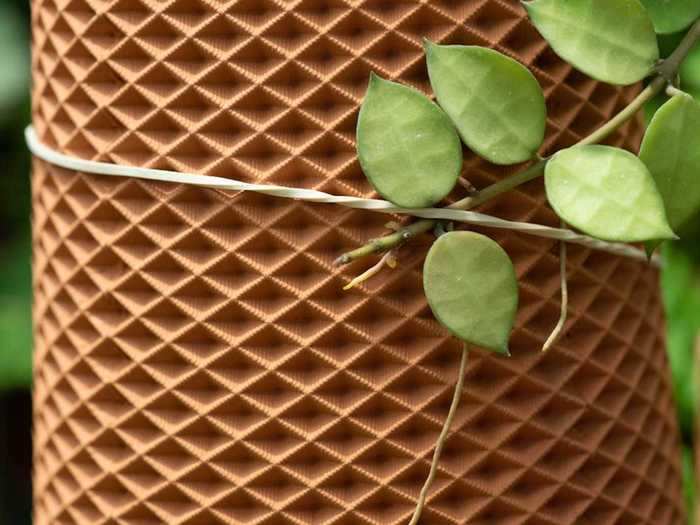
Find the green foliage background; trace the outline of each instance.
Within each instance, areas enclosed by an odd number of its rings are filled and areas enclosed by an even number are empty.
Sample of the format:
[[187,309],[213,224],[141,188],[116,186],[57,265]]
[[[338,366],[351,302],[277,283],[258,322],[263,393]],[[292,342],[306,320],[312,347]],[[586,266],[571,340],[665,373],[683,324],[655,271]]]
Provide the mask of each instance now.
[[29,208],[29,157],[24,146],[22,132],[29,119],[29,3],[24,0],[0,0],[0,154],[2,170],[0,174],[0,525],[23,525],[31,523],[30,434],[31,407],[28,394],[31,381],[31,300]]
[[3,169],[0,175],[0,389],[6,390],[15,387],[25,387],[30,384],[31,374],[30,349],[31,345],[30,304],[30,269],[28,157],[23,144],[22,130],[29,118],[29,91],[28,15],[26,3],[13,0],[0,0],[0,62],[2,69],[0,76],[0,152]]
[[[667,341],[677,407],[683,442],[683,466],[685,495],[689,513],[689,523],[695,524],[696,502],[696,489],[694,437],[698,397],[698,371],[695,353],[700,350],[700,217],[698,217],[681,233],[682,241],[669,243],[663,248],[664,266],[662,273],[662,287],[667,316]],[[679,82],[682,89],[700,100],[700,44],[691,51],[681,69]],[[683,37],[683,33],[658,37],[662,56],[667,56],[677,45]],[[665,96],[660,96],[646,107],[647,121],[665,100]]]
[[[29,471],[25,462],[19,461],[17,454],[26,454],[30,438],[28,392],[31,382],[31,293],[29,203],[29,158],[23,143],[23,128],[29,121],[29,22],[28,3],[23,0],[0,0],[0,152],[3,170],[0,176],[0,454],[0,525],[30,524],[29,507]],[[696,395],[694,351],[700,331],[700,218],[685,234],[683,241],[664,248],[665,265],[662,281],[668,316],[668,345],[684,445],[684,470],[686,477],[686,492],[689,508],[694,509],[693,433]],[[681,87],[700,99],[700,45],[684,64],[681,77]],[[679,34],[662,38],[662,50],[671,51],[679,39]],[[659,100],[648,108],[649,115],[663,100]]]

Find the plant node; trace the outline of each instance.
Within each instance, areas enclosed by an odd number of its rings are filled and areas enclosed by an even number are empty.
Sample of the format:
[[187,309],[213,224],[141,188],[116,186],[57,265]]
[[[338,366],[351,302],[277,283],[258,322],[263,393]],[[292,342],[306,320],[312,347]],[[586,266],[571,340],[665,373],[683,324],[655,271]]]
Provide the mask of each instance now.
[[393,250],[387,252],[377,263],[361,274],[350,281],[343,289],[347,291],[364,282],[380,272],[385,265],[392,269],[396,268],[397,264],[397,259]]

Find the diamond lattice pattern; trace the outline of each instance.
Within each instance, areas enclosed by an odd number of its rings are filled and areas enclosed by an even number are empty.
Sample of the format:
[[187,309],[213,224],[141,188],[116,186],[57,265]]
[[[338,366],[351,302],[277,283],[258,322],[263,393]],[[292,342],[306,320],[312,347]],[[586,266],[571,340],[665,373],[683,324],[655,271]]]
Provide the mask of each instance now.
[[[122,524],[399,525],[410,515],[450,401],[460,349],[431,318],[421,289],[420,266],[426,244],[413,244],[402,253],[400,267],[349,293],[340,289],[366,262],[341,271],[331,264],[340,252],[382,233],[385,218],[364,212],[132,180],[115,180],[65,171],[35,160],[33,168],[35,328],[35,520],[38,525]],[[353,140],[356,115],[370,69],[428,90],[420,40],[487,45],[515,56],[532,68],[547,94],[549,115],[547,149],[564,147],[595,128],[635,94],[589,80],[556,58],[528,23],[516,0],[33,0],[33,121],[42,140],[59,150],[87,158],[363,195],[371,193],[356,163]],[[448,442],[423,523],[486,525],[678,525],[682,519],[676,426],[665,357],[657,272],[641,263],[573,247],[569,258],[571,306],[566,337],[546,356],[537,352],[558,316],[558,262],[551,242],[499,232],[495,236],[514,259],[521,284],[521,307],[510,360],[474,353],[454,431]],[[536,181],[483,209],[506,218],[556,224]],[[505,174],[468,156],[468,176],[479,188]],[[610,140],[636,148],[642,127],[636,121]]]

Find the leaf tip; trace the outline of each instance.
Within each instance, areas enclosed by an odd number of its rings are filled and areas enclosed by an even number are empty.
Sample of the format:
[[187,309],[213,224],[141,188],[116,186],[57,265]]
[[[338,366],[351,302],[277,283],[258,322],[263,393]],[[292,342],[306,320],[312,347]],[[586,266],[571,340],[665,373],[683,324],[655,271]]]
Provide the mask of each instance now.
[[653,258],[656,251],[662,242],[658,241],[649,241],[644,244],[645,253],[647,258],[647,262],[651,262]]
[[655,233],[644,240],[646,250],[654,250],[664,242],[667,241],[675,241],[680,240],[680,237],[676,234],[668,223],[658,226]]
[[509,340],[507,339],[502,342],[494,342],[493,346],[484,347],[488,350],[499,355],[510,358],[512,355],[509,346]]
[[388,84],[390,82],[385,79],[378,74],[371,70],[367,87],[367,95],[381,89],[382,85]]
[[676,234],[668,223],[666,223],[662,231],[662,235],[659,235],[656,240],[661,241],[667,240],[674,241],[680,240],[680,237]]

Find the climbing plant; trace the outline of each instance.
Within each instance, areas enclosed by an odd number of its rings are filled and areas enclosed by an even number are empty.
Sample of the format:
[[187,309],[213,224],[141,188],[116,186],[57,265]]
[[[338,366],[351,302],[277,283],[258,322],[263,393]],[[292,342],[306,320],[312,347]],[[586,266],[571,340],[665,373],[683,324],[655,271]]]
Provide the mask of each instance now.
[[[530,161],[529,167],[453,204],[449,208],[468,210],[543,175],[549,204],[565,223],[594,238],[616,243],[645,242],[650,255],[662,242],[673,239],[700,210],[700,185],[693,180],[700,167],[700,103],[678,88],[678,73],[683,60],[700,37],[700,23],[695,23],[671,55],[661,61],[654,27],[684,26],[688,13],[683,9],[659,9],[656,2],[633,0],[534,0],[525,4],[531,20],[557,53],[593,78],[623,86],[649,78],[648,86],[625,109],[581,142],[545,158],[538,155],[545,138],[546,108],[543,91],[532,73],[522,64],[494,50],[476,46],[440,45],[425,40],[428,73],[436,101],[414,89],[372,74],[357,124],[358,157],[368,179],[381,196],[400,207],[418,208],[436,205],[458,185],[463,164],[463,145],[493,164],[510,165]],[[420,220],[338,258],[342,265],[371,254],[390,251],[420,233],[440,230],[425,260],[424,282],[426,294],[434,314],[450,331],[465,342],[505,354],[516,311],[517,290],[511,261],[494,242],[479,233],[447,232],[434,220]],[[622,149],[598,144],[631,118],[652,98],[665,91],[672,95],[650,122],[639,156]]]
[[[543,91],[533,74],[521,63],[492,49],[477,46],[443,45],[425,40],[426,64],[435,100],[414,89],[372,74],[357,123],[357,145],[360,164],[370,183],[383,198],[402,208],[434,207],[447,196],[462,179],[463,145],[485,160],[498,165],[530,164],[524,169],[449,205],[451,209],[470,210],[537,177],[543,177],[548,202],[563,222],[588,236],[611,243],[644,243],[649,257],[665,241],[677,239],[688,222],[700,213],[700,185],[695,179],[700,172],[700,104],[680,88],[681,65],[700,38],[700,2],[681,0],[533,0],[524,4],[531,21],[559,56],[593,79],[617,85],[629,85],[645,80],[647,85],[627,107],[578,144],[545,157],[539,156],[545,137],[547,112]],[[424,218],[403,226],[394,225],[394,231],[338,258],[339,265],[373,254],[384,254],[378,264],[351,282],[351,287],[396,262],[395,249],[419,234],[433,231],[436,235],[424,262],[423,281],[427,300],[437,320],[465,344],[458,388],[411,524],[418,522],[461,388],[468,345],[506,355],[518,305],[517,281],[513,264],[503,249],[489,237],[475,232],[457,231],[439,221]],[[668,97],[649,124],[639,155],[622,149],[599,144],[661,93]],[[660,59],[657,35],[688,29],[668,58]],[[544,347],[550,347],[562,329],[566,312],[566,281],[562,277],[562,318]],[[562,276],[565,270],[565,244],[561,242]]]

